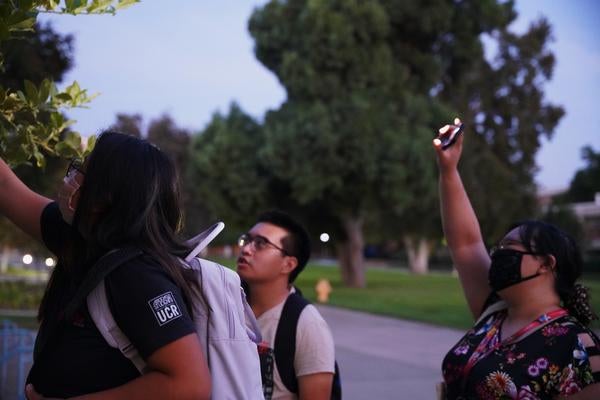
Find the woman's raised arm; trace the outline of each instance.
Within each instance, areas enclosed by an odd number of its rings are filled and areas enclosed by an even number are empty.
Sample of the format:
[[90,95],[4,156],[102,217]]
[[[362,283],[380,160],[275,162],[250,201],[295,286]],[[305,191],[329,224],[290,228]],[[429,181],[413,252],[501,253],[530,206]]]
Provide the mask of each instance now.
[[[488,272],[491,261],[484,244],[481,233],[479,223],[463,185],[458,169],[458,164],[462,150],[463,139],[464,135],[460,135],[454,144],[444,150],[439,139],[433,139],[440,173],[439,178],[440,201],[443,229],[454,265],[458,272],[465,296],[470,309],[475,319],[481,314],[483,306],[491,291],[488,281]],[[441,129],[444,135],[459,127],[460,121],[456,120],[454,125],[448,125]]]
[[0,213],[6,217],[22,230],[36,239],[42,241],[41,232],[40,220],[42,212],[51,199],[42,196],[28,188],[14,173],[2,159],[0,159]]

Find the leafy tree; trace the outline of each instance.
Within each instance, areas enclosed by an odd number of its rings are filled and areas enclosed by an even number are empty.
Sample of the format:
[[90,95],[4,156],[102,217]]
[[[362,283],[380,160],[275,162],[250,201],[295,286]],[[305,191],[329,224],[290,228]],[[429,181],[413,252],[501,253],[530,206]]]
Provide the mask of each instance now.
[[195,187],[203,184],[201,180],[187,180],[187,172],[189,168],[190,158],[191,135],[188,130],[178,127],[169,115],[163,115],[163,116],[150,122],[147,133],[148,140],[155,144],[172,157],[180,174],[182,197],[186,212],[185,217],[185,233],[189,236],[195,235],[214,221],[209,218],[209,214],[202,198],[198,198],[194,194]]
[[258,122],[243,112],[237,104],[232,103],[227,115],[215,113],[206,128],[192,139],[189,162],[184,182],[192,202],[205,207],[203,225],[217,219],[227,221],[229,226],[222,238],[231,241],[237,239],[237,234],[253,223],[257,213],[265,208],[268,204],[270,173],[257,155],[264,142],[264,135]]
[[171,117],[167,115],[163,116],[151,122],[148,128],[148,132],[147,136],[148,140],[156,145],[172,157],[176,165],[180,171],[185,171],[187,166],[190,141],[190,132],[177,126]]
[[[11,165],[18,165],[33,159],[40,168],[45,165],[44,153],[68,157],[82,154],[81,137],[75,132],[62,133],[72,124],[59,110],[71,107],[79,107],[88,103],[92,97],[75,82],[59,92],[50,75],[37,84],[26,79],[22,90],[15,90],[0,84],[0,155]],[[0,2],[0,44],[17,39],[27,39],[34,29],[38,14],[42,12],[80,14],[114,13],[117,9],[127,7],[139,0],[84,0],[59,2],[54,0],[15,0]],[[4,61],[12,61],[17,57],[9,54],[0,53],[0,68],[4,70],[7,66]],[[11,43],[3,51],[19,48],[19,44]],[[40,76],[31,78],[39,80]]]
[[[60,82],[72,64],[72,36],[63,36],[53,31],[51,25],[46,25],[26,34],[22,40],[9,40],[0,44],[0,53],[6,54],[5,67],[4,73],[0,77],[0,84],[11,90],[24,90],[24,81],[28,80],[37,84],[50,75],[54,81]],[[46,162],[44,175],[39,173],[39,168],[26,164],[20,165],[13,170],[20,179],[37,192],[54,198],[57,186],[61,180],[66,167],[66,161],[45,153]],[[13,225],[3,217],[0,221],[0,243],[2,243],[2,256],[0,260],[0,271],[6,269],[11,249],[18,248],[41,255],[47,255],[47,250],[19,230],[15,230]],[[46,112],[40,111],[41,118],[49,118]]]
[[[255,11],[249,23],[257,58],[276,75],[287,91],[288,99],[279,109],[268,113],[265,122],[265,146],[260,153],[277,178],[289,183],[291,194],[300,204],[332,212],[329,218],[343,235],[338,245],[344,280],[348,285],[361,286],[365,284],[362,256],[363,232],[366,221],[380,221],[385,231],[396,232],[406,243],[414,271],[424,273],[431,244],[440,231],[431,137],[438,125],[458,112],[474,137],[468,140],[463,163],[464,176],[488,238],[495,235],[498,214],[509,219],[533,211],[535,188],[533,184],[534,158],[542,135],[549,137],[564,111],[544,101],[543,85],[551,75],[555,59],[547,47],[551,31],[543,19],[522,35],[511,34],[507,28],[516,16],[512,2],[443,0],[428,2],[333,0],[319,1],[290,0],[270,2]],[[498,56],[488,61],[484,56],[483,37],[498,45]]]
[[143,117],[139,114],[131,115],[120,113],[116,117],[116,121],[111,125],[111,129],[138,137],[143,137],[166,152],[173,160],[180,174],[182,197],[186,212],[185,219],[185,234],[192,235],[206,227],[211,221],[202,199],[198,199],[192,196],[190,192],[198,182],[192,180],[186,181],[189,160],[191,136],[188,130],[178,127],[172,118],[166,114],[150,122],[145,133],[143,129]]
[[116,121],[111,125],[110,129],[115,130],[122,133],[126,133],[138,137],[142,137],[142,123],[143,119],[140,114],[128,115],[129,114],[118,113],[116,116]]
[[[332,230],[341,234],[336,241],[344,282],[353,286],[364,286],[363,249],[364,245],[363,230],[366,216],[392,204],[401,208],[406,198],[403,190],[407,172],[401,161],[408,156],[409,150],[422,147],[422,133],[430,131],[427,98],[412,95],[406,91],[408,75],[404,66],[393,61],[393,50],[389,45],[390,19],[380,2],[330,1],[319,2],[290,1],[269,3],[263,8],[255,11],[249,23],[249,29],[256,42],[256,55],[265,66],[274,72],[288,92],[288,99],[281,108],[268,114],[265,123],[266,146],[261,153],[279,179],[289,182],[292,196],[300,204],[331,211]],[[398,134],[410,130],[412,135]]]
[[[534,215],[537,207],[534,177],[537,170],[535,156],[541,145],[542,136],[551,140],[554,130],[564,113],[562,108],[548,102],[544,97],[544,85],[552,76],[555,59],[548,46],[552,39],[551,28],[545,18],[533,23],[523,35],[516,35],[506,29],[515,16],[511,3],[504,3],[504,18],[488,39],[494,40],[498,48],[497,54],[490,60],[480,57],[469,56],[465,52],[449,48],[447,52],[470,59],[462,69],[449,68],[445,74],[444,84],[439,96],[456,109],[464,110],[461,116],[466,125],[468,137],[461,163],[462,175],[480,221],[485,239],[489,242],[499,240],[511,223]],[[454,46],[462,46],[457,40]],[[471,2],[471,6],[479,6]]]
[[577,202],[587,202],[594,201],[596,193],[600,193],[600,152],[595,152],[591,146],[585,146],[582,150],[582,159],[586,162],[586,166],[576,172],[570,183],[569,188],[565,196],[565,200],[572,203]]
[[73,35],[62,35],[54,31],[51,24],[40,25],[36,23],[32,30],[24,33],[18,38],[13,38],[0,43],[0,53],[5,56],[3,73],[0,77],[0,85],[13,90],[24,90],[24,83],[27,79],[36,85],[40,85],[44,79],[50,79],[55,82],[61,82],[66,71],[70,70],[73,64]]
[[544,220],[557,226],[566,232],[570,233],[578,243],[584,243],[585,237],[583,227],[574,212],[568,205],[562,204],[552,204],[541,217]]

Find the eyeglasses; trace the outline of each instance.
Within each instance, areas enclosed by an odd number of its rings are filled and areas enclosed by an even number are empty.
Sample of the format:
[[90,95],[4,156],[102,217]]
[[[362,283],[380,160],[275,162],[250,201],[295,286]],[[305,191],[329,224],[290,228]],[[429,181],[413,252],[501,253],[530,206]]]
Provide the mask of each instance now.
[[238,240],[238,245],[241,247],[252,244],[257,251],[261,251],[265,249],[269,245],[278,250],[282,252],[284,255],[288,255],[288,252],[284,249],[278,246],[270,241],[266,238],[262,236],[258,235],[253,235],[246,233],[240,236]]
[[492,257],[495,255],[503,254],[508,255],[542,255],[541,253],[525,251],[518,250],[510,248],[505,247],[502,245],[498,246],[496,246],[492,247],[489,251],[489,256]]
[[83,162],[82,160],[77,158],[73,158],[70,162],[65,175],[67,177],[72,175],[74,171],[78,172],[83,175],[85,175],[85,173],[83,169]]

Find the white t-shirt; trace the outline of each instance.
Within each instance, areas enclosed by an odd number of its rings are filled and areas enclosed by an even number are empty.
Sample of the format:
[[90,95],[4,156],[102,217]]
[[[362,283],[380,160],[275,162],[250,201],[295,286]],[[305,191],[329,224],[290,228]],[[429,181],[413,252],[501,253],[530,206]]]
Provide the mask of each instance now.
[[[296,345],[294,365],[297,377],[317,373],[329,372],[334,373],[335,354],[333,338],[327,324],[314,306],[308,304],[302,311],[299,317],[296,334]],[[265,400],[294,400],[298,399],[296,394],[289,392],[281,380],[274,358],[272,349],[275,341],[275,335],[285,301],[263,313],[257,320],[263,339],[262,347],[266,346],[270,355],[267,359],[270,364],[267,368],[272,377],[267,376],[266,382],[262,382],[265,395]]]

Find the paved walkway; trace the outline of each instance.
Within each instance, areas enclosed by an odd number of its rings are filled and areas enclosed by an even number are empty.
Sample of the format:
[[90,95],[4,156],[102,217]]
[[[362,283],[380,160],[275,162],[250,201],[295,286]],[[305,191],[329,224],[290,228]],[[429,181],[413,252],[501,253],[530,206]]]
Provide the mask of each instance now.
[[318,305],[319,310],[330,326],[336,343],[336,356],[341,369],[343,397],[346,400],[384,399],[399,399],[424,400],[435,399],[435,384],[441,380],[441,362],[446,353],[463,335],[465,331],[436,327],[431,325],[406,321],[326,306]]

